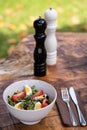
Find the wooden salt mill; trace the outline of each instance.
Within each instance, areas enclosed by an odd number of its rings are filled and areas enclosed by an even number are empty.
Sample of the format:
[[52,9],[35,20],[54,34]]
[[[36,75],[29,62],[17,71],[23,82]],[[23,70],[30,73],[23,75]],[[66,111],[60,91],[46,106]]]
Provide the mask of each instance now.
[[34,75],[37,76],[45,76],[46,74],[46,57],[47,55],[44,43],[45,42],[46,34],[45,35],[45,30],[47,26],[45,19],[43,19],[40,17],[34,21],[35,34],[34,37],[36,42],[36,46],[34,52]]
[[46,29],[47,33],[47,36],[45,41],[45,45],[47,52],[47,60],[46,58],[47,65],[55,65],[57,61],[57,42],[55,34],[56,29],[57,25],[56,26],[57,13],[54,9],[50,8],[46,10],[44,14],[46,22],[47,22],[47,31]]

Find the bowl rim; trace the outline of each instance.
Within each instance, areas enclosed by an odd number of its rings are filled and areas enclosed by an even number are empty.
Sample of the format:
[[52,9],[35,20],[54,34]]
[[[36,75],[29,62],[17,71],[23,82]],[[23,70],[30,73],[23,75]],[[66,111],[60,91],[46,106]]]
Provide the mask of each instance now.
[[[29,79],[25,80],[20,80],[12,83],[5,88],[3,92],[3,99],[6,105],[15,110],[23,112],[35,112],[45,110],[47,108],[48,108],[56,101],[57,97],[57,92],[55,88],[54,86],[53,88],[53,85],[45,81],[36,79]],[[51,103],[47,106],[40,109],[34,110],[22,110],[15,108],[15,107],[10,105],[5,98],[4,95],[6,91],[6,89],[7,89],[14,84],[19,82],[26,81],[30,81],[28,80],[37,81],[43,82],[49,84],[54,91],[55,92],[55,96]]]

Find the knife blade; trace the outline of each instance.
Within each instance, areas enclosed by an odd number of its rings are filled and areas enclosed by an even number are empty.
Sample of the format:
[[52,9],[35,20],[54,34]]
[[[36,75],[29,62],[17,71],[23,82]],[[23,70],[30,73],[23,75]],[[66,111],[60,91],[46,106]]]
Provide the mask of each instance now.
[[82,126],[85,126],[86,125],[86,121],[80,109],[76,95],[75,91],[73,87],[71,87],[70,86],[69,91],[71,98],[75,104],[78,112],[80,122]]
[[74,88],[72,87],[69,88],[70,95],[74,103],[77,105],[78,103],[77,99]]

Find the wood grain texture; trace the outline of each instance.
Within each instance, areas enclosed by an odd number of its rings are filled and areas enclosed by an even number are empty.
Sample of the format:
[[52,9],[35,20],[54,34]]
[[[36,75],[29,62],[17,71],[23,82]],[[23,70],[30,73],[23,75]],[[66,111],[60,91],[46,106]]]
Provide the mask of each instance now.
[[[87,91],[87,33],[57,33],[56,36],[57,36],[58,44],[58,50],[57,48],[58,55],[57,64],[53,66],[47,66],[47,75],[43,77],[37,77],[33,76],[33,73],[30,77],[29,71],[27,75],[27,69],[23,69],[22,71],[23,72],[16,75],[13,74],[12,76],[4,74],[3,73],[3,77],[0,73],[0,86],[3,86],[3,82],[4,83],[8,81],[5,80],[9,80],[13,82],[16,81],[23,79],[31,79],[29,78],[40,79],[49,82],[53,84],[58,80],[59,86],[62,85],[68,86],[70,85],[74,85],[75,89],[79,89],[81,92],[81,89],[86,89]],[[31,126],[24,125],[20,123],[6,127],[2,128],[2,130],[42,130],[86,130],[87,128],[87,127],[64,127],[61,122],[59,114],[55,106],[54,108],[48,116],[42,120],[39,124]],[[21,45],[24,45],[30,52],[31,59],[33,59],[33,51],[35,46],[35,42],[33,36],[31,35],[21,41]],[[28,61],[25,63],[23,67],[28,65],[29,62]],[[87,98],[85,98],[84,102],[87,102]],[[33,67],[32,66],[30,70],[33,71]],[[25,75],[21,75],[24,71],[25,73]],[[9,59],[5,59],[5,62],[9,61],[7,60]],[[14,66],[13,68],[11,64],[12,70],[14,70]],[[5,87],[3,87],[2,91],[3,93],[4,88]],[[84,97],[85,96],[86,97],[85,93],[83,96]],[[0,67],[2,66],[0,62]],[[24,52],[25,56],[27,55]],[[6,67],[8,68],[7,64]],[[10,58],[9,60],[11,61]],[[26,49],[25,50],[26,52]],[[4,65],[4,62],[3,63]],[[20,70],[20,67],[19,68]],[[22,70],[22,67],[21,68]],[[67,84],[64,84],[65,83]]]
[[13,51],[7,58],[0,61],[0,81],[3,80],[4,80],[14,77],[12,78],[16,77],[21,76],[26,76],[33,75],[33,59],[32,57],[31,59],[32,55],[29,48],[27,48],[23,43],[22,45],[21,43],[17,45]]

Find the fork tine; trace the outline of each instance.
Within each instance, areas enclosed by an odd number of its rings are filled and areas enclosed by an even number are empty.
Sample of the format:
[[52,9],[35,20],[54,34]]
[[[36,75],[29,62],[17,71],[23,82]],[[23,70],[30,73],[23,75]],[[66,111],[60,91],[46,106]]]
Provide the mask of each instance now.
[[69,96],[68,89],[66,88],[61,88],[62,99],[65,100],[69,100]]

